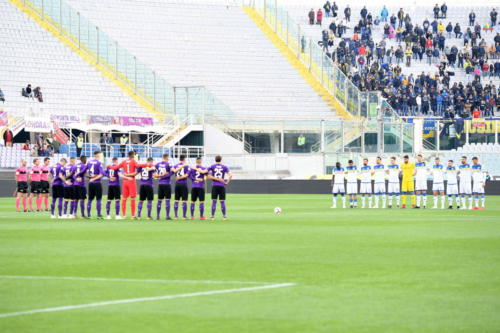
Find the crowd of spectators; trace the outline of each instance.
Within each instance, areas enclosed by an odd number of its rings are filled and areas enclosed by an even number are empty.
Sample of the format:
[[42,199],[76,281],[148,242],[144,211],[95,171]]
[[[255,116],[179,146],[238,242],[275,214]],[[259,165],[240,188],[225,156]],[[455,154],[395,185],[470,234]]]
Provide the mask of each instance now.
[[40,87],[35,87],[37,88],[32,89],[31,84],[28,84],[27,87],[23,88],[22,87],[21,94],[22,96],[27,98],[36,99],[40,102],[43,102],[43,95]]
[[[485,41],[484,34],[492,33],[497,23],[497,11],[493,8],[490,13],[490,21],[481,26],[473,10],[468,17],[469,27],[462,27],[460,23],[442,22],[447,18],[448,8],[446,4],[437,5],[433,8],[434,20],[425,19],[422,23],[413,22],[410,15],[401,7],[397,13],[390,14],[385,5],[377,16],[373,16],[364,6],[360,11],[360,20],[353,25],[347,26],[351,19],[351,10],[348,5],[344,10],[344,19],[338,18],[339,8],[335,2],[327,1],[321,9],[315,14],[312,8],[309,14],[309,23],[322,25],[323,11],[326,17],[333,17],[327,29],[322,30],[322,38],[318,43],[332,59],[360,90],[365,91],[379,90],[397,112],[405,116],[416,115],[457,116],[470,116],[474,110],[479,110],[482,116],[492,116],[499,105],[500,89],[494,83],[500,76],[500,34],[496,33],[491,44]],[[436,69],[415,75],[404,73],[402,66],[411,67],[414,61],[429,65]],[[373,38],[374,29],[381,29],[382,39],[376,43]],[[454,82],[453,75],[465,73],[465,82]]]

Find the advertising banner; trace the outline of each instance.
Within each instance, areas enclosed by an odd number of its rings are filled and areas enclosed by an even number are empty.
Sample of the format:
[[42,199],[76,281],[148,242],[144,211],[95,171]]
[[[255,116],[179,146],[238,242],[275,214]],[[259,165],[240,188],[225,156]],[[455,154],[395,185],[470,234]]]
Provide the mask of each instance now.
[[8,115],[6,111],[0,111],[0,127],[7,126],[8,126]]
[[80,123],[80,117],[77,115],[51,115],[50,120],[57,124],[60,127],[66,127],[70,124],[75,123]]
[[50,133],[51,132],[53,128],[52,123],[49,119],[45,118],[31,117],[25,119],[25,128],[24,128],[26,132],[48,133]]
[[90,116],[89,120],[89,124],[98,124],[111,125],[115,123],[115,118],[112,116],[99,116],[93,115],[95,116]]
[[152,126],[153,124],[153,118],[147,117],[132,117],[122,116],[120,117],[119,118],[119,124],[123,126]]

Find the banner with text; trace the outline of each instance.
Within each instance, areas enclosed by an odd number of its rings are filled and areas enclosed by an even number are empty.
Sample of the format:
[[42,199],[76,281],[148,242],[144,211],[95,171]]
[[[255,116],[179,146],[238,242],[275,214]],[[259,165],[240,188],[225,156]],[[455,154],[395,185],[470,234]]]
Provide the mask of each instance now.
[[8,126],[8,115],[6,111],[0,111],[0,127],[7,126]]
[[52,122],[47,118],[30,117],[25,119],[25,126],[24,131],[29,132],[50,133],[53,129]]
[[119,119],[119,124],[123,126],[152,126],[153,124],[153,118],[147,117],[134,117],[120,116]]
[[115,123],[115,118],[112,116],[97,116],[93,115],[95,116],[90,116],[89,120],[89,124],[98,124],[111,125]]
[[50,120],[57,124],[60,127],[66,127],[70,124],[75,123],[80,123],[80,117],[77,115],[51,115]]

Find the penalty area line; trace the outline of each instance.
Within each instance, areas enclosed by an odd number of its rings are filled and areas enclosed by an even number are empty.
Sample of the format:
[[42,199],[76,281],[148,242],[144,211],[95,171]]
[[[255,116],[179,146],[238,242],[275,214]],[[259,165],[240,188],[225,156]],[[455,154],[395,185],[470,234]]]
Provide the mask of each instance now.
[[182,298],[202,296],[247,292],[296,286],[296,283],[280,283],[278,284],[273,284],[261,286],[248,287],[217,290],[197,292],[149,297],[116,300],[90,303],[84,304],[53,307],[6,313],[0,314],[0,318],[4,318],[41,313],[55,312],[89,308],[122,304],[126,304],[144,302],[148,302]]

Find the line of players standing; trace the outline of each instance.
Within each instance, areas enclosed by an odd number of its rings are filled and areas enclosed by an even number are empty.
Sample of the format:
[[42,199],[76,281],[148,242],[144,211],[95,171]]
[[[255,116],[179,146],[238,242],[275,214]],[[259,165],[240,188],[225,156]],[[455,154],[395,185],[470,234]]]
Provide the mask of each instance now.
[[[423,155],[418,154],[416,163],[410,163],[408,155],[404,156],[403,163],[397,164],[396,157],[391,157],[390,164],[386,166],[382,164],[382,159],[377,156],[376,163],[373,167],[368,164],[368,159],[363,159],[363,165],[358,169],[350,159],[347,167],[343,168],[340,163],[336,164],[332,178],[333,208],[337,208],[337,196],[341,195],[343,208],[346,208],[346,192],[349,199],[349,204],[351,208],[357,207],[358,179],[360,179],[359,193],[361,197],[361,208],[365,208],[368,198],[368,208],[379,208],[379,198],[381,198],[381,208],[386,208],[387,201],[389,201],[388,207],[393,208],[393,198],[395,198],[397,207],[406,208],[407,196],[411,197],[412,208],[426,208],[427,202],[428,179],[432,174],[432,188],[434,203],[433,210],[438,208],[439,197],[441,197],[441,209],[445,208],[446,199],[445,194],[445,177],[446,181],[446,193],[448,197],[448,208],[453,209],[453,198],[455,198],[457,209],[467,209],[467,200],[469,209],[485,209],[485,184],[488,177],[477,157],[472,157],[472,164],[468,163],[466,156],[462,156],[460,165],[456,167],[453,160],[449,160],[447,166],[442,165],[439,157],[435,157],[435,162],[432,166],[428,167],[423,159]],[[476,202],[473,206],[473,196]],[[372,189],[372,176],[373,178],[373,192]]]
[[[199,203],[199,219],[206,220],[204,213],[206,179],[212,179],[212,196],[211,219],[214,219],[218,200],[220,203],[223,219],[226,219],[226,185],[231,181],[232,175],[228,167],[222,164],[222,156],[215,156],[215,163],[208,168],[203,166],[201,157],[196,159],[196,165],[191,167],[187,164],[186,156],[181,155],[178,164],[171,165],[167,154],[163,155],[162,161],[155,165],[152,158],[148,158],[146,163],[138,163],[135,159],[135,152],[129,152],[127,159],[118,164],[118,158],[113,158],[112,163],[106,167],[101,163],[102,152],[96,151],[93,159],[89,161],[83,155],[78,161],[73,157],[68,161],[64,158],[51,168],[49,158],[45,158],[41,167],[39,158],[34,159],[32,168],[28,170],[26,160],[16,171],[17,191],[16,210],[20,211],[21,202],[25,211],[33,211],[32,198],[36,199],[36,211],[42,211],[42,200],[45,205],[45,210],[48,211],[48,198],[51,184],[52,186],[52,201],[50,209],[52,218],[76,218],[80,207],[80,218],[90,218],[92,210],[92,202],[96,200],[97,219],[103,219],[101,202],[103,197],[102,178],[109,178],[106,208],[106,218],[111,220],[111,205],[115,201],[115,219],[123,219],[127,214],[127,202],[130,198],[131,215],[135,220],[141,217],[144,202],[147,202],[147,218],[152,220],[152,208],[154,197],[153,180],[158,179],[157,219],[161,219],[162,202],[165,201],[166,220],[172,220],[170,202],[172,195],[171,178],[175,176],[174,202],[174,218],[179,219],[179,206],[182,206],[182,219],[187,219],[188,181],[191,180],[191,191],[190,218],[195,219],[195,204]],[[140,183],[138,208],[136,216],[137,177]],[[88,180],[88,196],[87,193],[86,180]],[[122,213],[120,216],[120,200]]]

